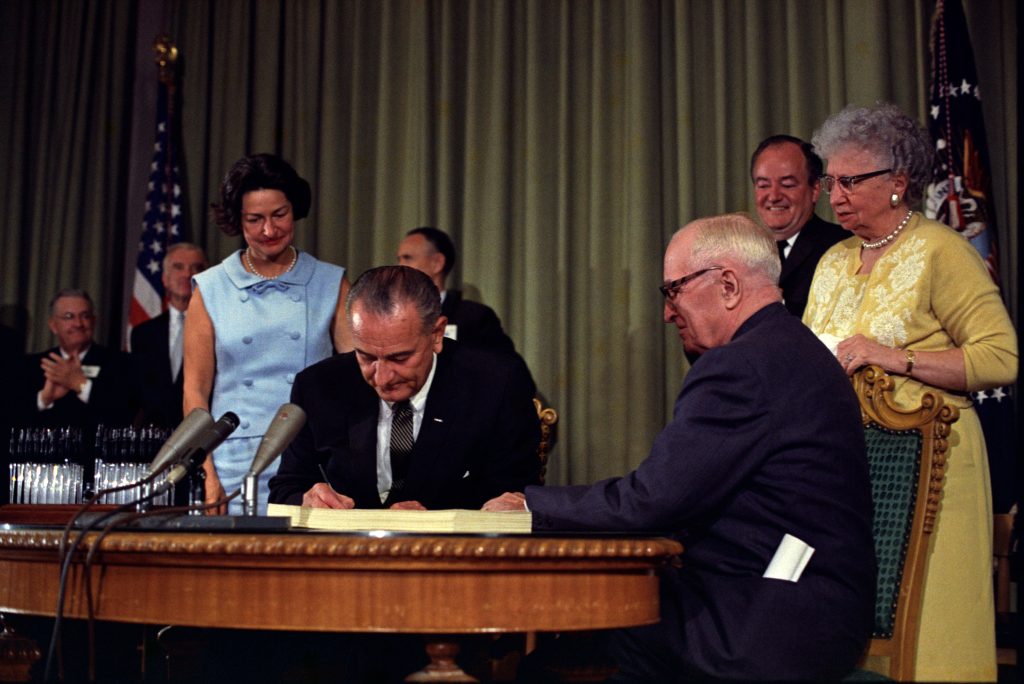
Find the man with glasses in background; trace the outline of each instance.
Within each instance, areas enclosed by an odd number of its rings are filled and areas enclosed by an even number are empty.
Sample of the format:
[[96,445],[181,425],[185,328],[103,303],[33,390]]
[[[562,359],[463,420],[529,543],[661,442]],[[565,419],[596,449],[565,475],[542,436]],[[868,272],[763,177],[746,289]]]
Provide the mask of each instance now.
[[[870,489],[858,403],[848,379],[824,345],[781,305],[777,284],[780,266],[772,236],[745,215],[735,214],[696,220],[673,235],[664,257],[664,321],[675,326],[686,350],[702,354],[686,377],[671,420],[655,440],[647,458],[631,474],[590,485],[535,487],[503,494],[484,505],[484,510],[530,510],[535,532],[667,533],[684,544],[682,563],[661,572],[661,620],[655,625],[610,632],[607,647],[620,669],[614,681],[799,680],[837,680],[853,668],[870,634],[874,603],[875,571]],[[544,679],[546,658],[540,648],[520,674],[521,681]]]
[[821,190],[819,179],[823,171],[823,164],[809,143],[790,135],[773,135],[762,141],[752,154],[750,171],[755,193],[756,208],[762,222],[773,234],[783,266],[779,281],[786,308],[797,317],[801,317],[808,300],[810,286],[819,258],[834,244],[851,235],[837,224],[824,221],[813,212]]
[[87,292],[79,289],[62,289],[51,299],[48,325],[59,345],[41,353],[30,355],[26,364],[19,403],[22,424],[44,427],[82,427],[84,439],[91,440],[96,426],[100,424],[110,427],[130,425],[134,414],[134,404],[126,355],[98,344],[93,340],[96,318],[92,301]]

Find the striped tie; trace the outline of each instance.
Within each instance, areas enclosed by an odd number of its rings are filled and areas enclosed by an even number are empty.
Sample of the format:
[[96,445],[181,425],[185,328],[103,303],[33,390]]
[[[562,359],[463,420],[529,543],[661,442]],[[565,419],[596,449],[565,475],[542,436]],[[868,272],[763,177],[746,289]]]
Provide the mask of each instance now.
[[404,400],[393,405],[390,444],[390,455],[392,478],[391,498],[402,490],[408,470],[409,458],[414,443],[413,434],[413,413],[409,400]]

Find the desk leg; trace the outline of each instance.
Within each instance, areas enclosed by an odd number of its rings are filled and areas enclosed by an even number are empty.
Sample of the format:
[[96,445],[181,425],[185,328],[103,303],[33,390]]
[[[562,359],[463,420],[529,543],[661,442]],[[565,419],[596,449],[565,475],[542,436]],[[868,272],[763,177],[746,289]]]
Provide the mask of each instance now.
[[30,682],[30,670],[34,663],[41,659],[42,652],[34,640],[16,634],[6,623],[1,613],[0,616],[0,681]]
[[460,649],[459,645],[454,641],[441,640],[445,637],[428,637],[426,645],[426,651],[431,661],[425,668],[406,677],[405,682],[478,682],[478,680],[465,673],[454,660]]

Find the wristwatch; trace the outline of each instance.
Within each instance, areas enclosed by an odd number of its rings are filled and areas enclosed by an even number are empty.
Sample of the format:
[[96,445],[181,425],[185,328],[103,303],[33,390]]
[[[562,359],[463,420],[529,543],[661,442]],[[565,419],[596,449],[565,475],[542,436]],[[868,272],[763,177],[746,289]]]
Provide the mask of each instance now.
[[905,350],[906,361],[907,363],[905,371],[905,376],[911,376],[915,363],[916,356],[914,351],[907,349],[909,350]]

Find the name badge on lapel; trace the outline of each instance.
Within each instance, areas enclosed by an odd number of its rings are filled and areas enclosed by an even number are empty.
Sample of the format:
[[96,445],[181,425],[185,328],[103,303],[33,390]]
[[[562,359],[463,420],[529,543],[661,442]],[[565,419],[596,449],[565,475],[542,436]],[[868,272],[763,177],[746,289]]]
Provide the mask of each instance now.
[[93,379],[97,378],[100,373],[101,367],[96,365],[82,365],[81,367],[82,371],[86,378]]

